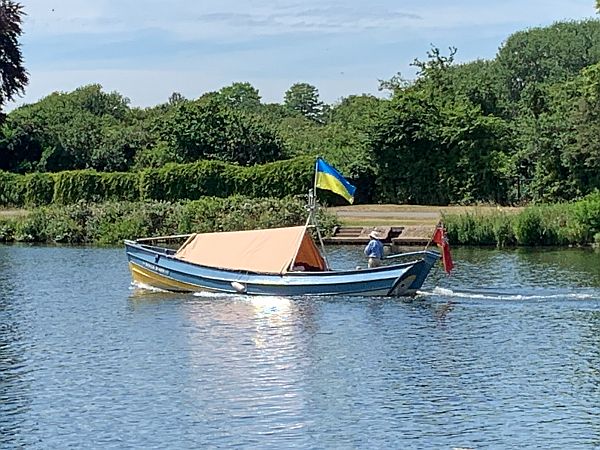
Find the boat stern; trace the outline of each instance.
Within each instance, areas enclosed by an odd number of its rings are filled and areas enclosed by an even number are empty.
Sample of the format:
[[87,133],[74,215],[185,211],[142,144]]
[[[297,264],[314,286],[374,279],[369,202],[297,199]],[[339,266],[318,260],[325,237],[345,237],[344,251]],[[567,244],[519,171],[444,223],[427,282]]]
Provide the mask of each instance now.
[[387,295],[391,296],[408,296],[415,295],[422,286],[436,261],[440,259],[441,255],[437,252],[428,250],[424,251],[423,258],[414,265],[397,279],[392,288]]

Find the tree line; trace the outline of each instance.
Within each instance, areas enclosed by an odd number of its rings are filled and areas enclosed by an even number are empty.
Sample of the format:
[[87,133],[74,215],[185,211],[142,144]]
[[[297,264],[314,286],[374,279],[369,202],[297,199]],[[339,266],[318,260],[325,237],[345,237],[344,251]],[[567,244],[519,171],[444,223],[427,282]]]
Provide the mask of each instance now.
[[251,166],[303,156],[323,156],[358,187],[358,202],[445,204],[553,202],[580,198],[600,187],[600,21],[594,20],[560,22],[548,27],[527,29],[511,35],[501,45],[494,59],[457,64],[455,47],[444,51],[433,47],[423,59],[415,59],[416,79],[407,81],[401,74],[379,83],[388,96],[351,95],[329,106],[320,100],[318,89],[307,83],[296,83],[287,90],[282,103],[264,103],[257,88],[246,82],[238,82],[190,100],[175,92],[165,103],[149,108],[131,107],[129,100],[117,92],[105,92],[100,85],[83,86],[70,93],[55,92],[35,103],[22,106],[8,113],[0,128],[0,170],[17,173],[48,172],[89,169],[105,172],[133,172],[167,165],[208,160]]

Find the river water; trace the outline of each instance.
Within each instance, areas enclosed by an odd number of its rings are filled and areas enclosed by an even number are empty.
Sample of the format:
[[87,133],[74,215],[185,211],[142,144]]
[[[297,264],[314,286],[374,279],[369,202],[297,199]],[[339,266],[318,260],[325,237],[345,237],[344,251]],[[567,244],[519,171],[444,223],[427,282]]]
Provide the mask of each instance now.
[[[455,271],[449,278],[439,269],[432,273],[421,293],[414,299],[366,298],[257,298],[206,294],[186,295],[151,292],[131,287],[124,249],[52,247],[0,246],[0,448],[299,448],[400,448],[404,449],[507,448],[600,449],[600,252],[581,250],[527,250],[454,249]],[[339,268],[365,264],[357,247],[331,248],[330,261]]]

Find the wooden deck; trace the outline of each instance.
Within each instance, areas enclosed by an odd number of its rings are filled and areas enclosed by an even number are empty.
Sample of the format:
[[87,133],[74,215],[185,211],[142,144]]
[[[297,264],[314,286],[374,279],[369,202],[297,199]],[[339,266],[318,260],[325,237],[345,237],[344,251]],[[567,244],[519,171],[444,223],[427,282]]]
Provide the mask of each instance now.
[[373,230],[377,231],[382,238],[382,242],[387,245],[406,246],[424,246],[428,244],[436,226],[341,226],[335,228],[332,236],[324,239],[325,244],[332,245],[340,244],[353,245],[365,245],[369,240],[369,235]]

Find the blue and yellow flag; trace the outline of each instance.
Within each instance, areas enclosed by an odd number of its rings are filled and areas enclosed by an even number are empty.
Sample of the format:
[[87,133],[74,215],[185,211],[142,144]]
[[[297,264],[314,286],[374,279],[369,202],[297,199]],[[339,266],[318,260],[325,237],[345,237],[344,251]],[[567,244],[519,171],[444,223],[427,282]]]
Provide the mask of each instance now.
[[318,157],[316,167],[316,181],[315,186],[318,188],[329,190],[334,192],[340,195],[346,199],[351,203],[353,203],[354,195],[356,188],[347,181],[338,171],[328,164],[322,159]]

